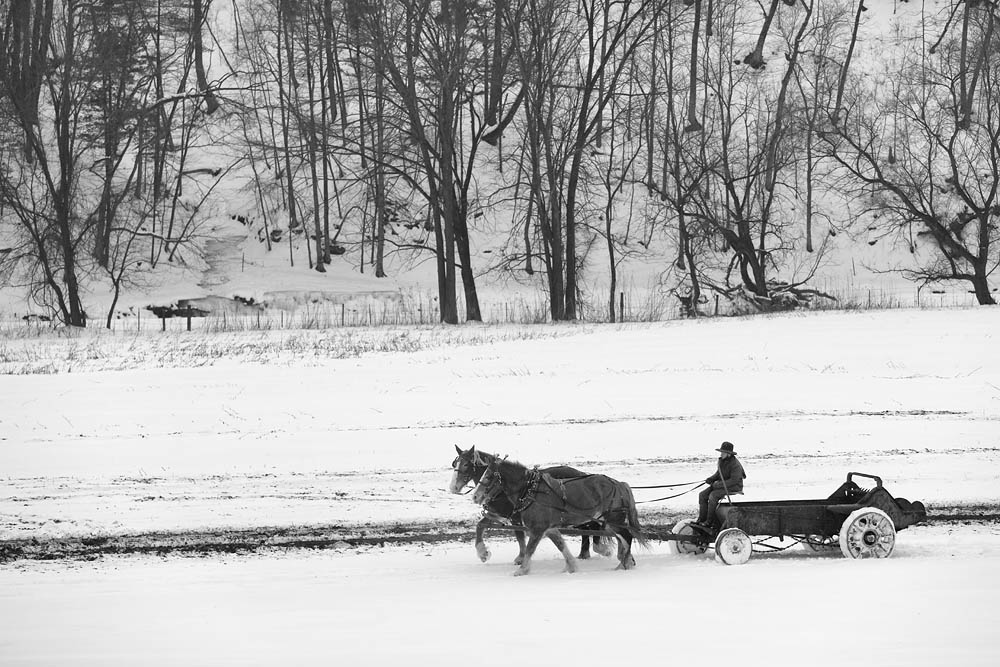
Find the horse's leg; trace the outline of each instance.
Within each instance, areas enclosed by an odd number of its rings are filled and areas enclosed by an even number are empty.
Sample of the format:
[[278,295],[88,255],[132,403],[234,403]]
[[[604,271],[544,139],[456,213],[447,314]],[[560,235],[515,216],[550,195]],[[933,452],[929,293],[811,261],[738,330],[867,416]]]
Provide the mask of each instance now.
[[[611,555],[611,547],[602,539],[603,535],[583,535],[581,543],[581,550],[578,559],[589,559],[591,555],[590,549],[592,539],[593,551],[603,556],[607,557]],[[578,527],[585,530],[602,531],[602,525],[596,521],[592,521]]]
[[608,529],[607,524],[601,521],[594,520],[592,523],[594,530],[602,531],[602,534],[594,537],[593,542],[593,547],[594,551],[604,557],[608,557],[612,556],[612,546],[614,538],[614,533]]
[[624,528],[620,528],[615,531],[619,541],[619,552],[618,550],[619,565],[615,568],[626,570],[631,569],[636,566],[635,560],[631,553],[632,536],[630,531]]
[[562,554],[566,563],[565,572],[572,573],[577,571],[576,561],[564,539],[556,528],[549,528],[545,533]]
[[491,556],[491,552],[485,544],[484,541],[483,536],[486,526],[492,523],[492,519],[488,516],[484,516],[478,523],[476,528],[475,547],[479,559],[484,563],[488,561]]
[[593,539],[593,550],[602,556],[606,557],[610,557],[612,554],[611,538],[605,535],[600,536],[595,536]]
[[530,530],[530,534],[528,538],[524,556],[519,568],[514,573],[515,576],[520,576],[528,574],[530,570],[530,561],[540,541],[545,534],[544,530],[533,529]]
[[[523,530],[515,530],[515,535],[519,548],[519,552],[514,561],[514,565],[521,565],[525,556],[525,538]],[[512,524],[516,527],[522,527],[523,525],[519,517],[511,517]]]

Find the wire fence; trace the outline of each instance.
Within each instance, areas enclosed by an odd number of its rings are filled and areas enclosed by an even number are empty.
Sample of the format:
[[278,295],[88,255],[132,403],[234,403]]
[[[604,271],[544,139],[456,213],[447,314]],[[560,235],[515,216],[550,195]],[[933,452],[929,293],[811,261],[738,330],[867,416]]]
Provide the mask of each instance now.
[[[135,308],[116,313],[108,327],[113,331],[202,331],[211,332],[434,325],[442,322],[437,298],[427,294],[387,297],[374,296],[351,298],[338,302],[321,301],[292,307],[277,308],[234,301],[228,306],[203,315],[179,316],[162,318],[145,308]],[[820,290],[835,299],[816,299],[807,308],[814,310],[840,310],[855,311],[918,308],[964,308],[977,305],[973,294],[957,289],[944,290],[925,287],[910,289],[842,286]],[[609,296],[582,298],[578,304],[577,320],[588,323],[669,321],[688,316],[674,294],[653,290],[620,291],[612,302]],[[483,299],[480,310],[483,323],[528,325],[552,323],[550,304],[541,293],[535,298]],[[0,337],[30,337],[44,334],[61,327],[51,316],[12,312],[0,313]],[[699,315],[708,317],[751,314],[714,295],[698,305]],[[458,305],[458,321],[465,322],[469,318],[464,302],[460,297]],[[104,328],[107,324],[106,316],[90,319],[90,326]]]

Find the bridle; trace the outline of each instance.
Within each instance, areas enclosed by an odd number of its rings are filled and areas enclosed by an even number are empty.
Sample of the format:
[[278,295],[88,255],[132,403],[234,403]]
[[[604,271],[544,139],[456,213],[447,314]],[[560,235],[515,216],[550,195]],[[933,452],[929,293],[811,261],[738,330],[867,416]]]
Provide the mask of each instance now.
[[478,483],[476,488],[485,487],[485,495],[481,501],[481,504],[487,504],[493,501],[503,490],[503,481],[500,470],[500,465],[501,459],[496,456],[487,466]]
[[[476,468],[477,470],[476,460],[478,460],[478,451],[476,454],[476,458],[468,463],[472,470],[472,472],[463,485],[463,487],[468,486],[469,482],[475,480],[478,484],[486,470],[489,468],[489,465],[484,466],[480,463],[483,468],[483,473],[479,473],[479,479],[476,479]],[[455,457],[452,463],[452,468],[457,474],[459,471],[459,465],[464,462],[461,455]],[[464,491],[460,492],[461,495],[466,495],[474,491],[475,486],[473,486]]]

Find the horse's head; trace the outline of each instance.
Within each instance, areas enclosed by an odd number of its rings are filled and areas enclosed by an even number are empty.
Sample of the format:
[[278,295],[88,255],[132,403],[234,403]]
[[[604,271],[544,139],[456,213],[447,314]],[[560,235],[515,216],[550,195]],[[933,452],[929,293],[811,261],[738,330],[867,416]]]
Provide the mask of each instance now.
[[487,466],[473,492],[473,502],[477,504],[482,505],[490,502],[498,496],[503,490],[503,482],[500,471],[502,460],[498,457],[494,457]]
[[474,446],[468,450],[463,451],[456,445],[457,456],[452,463],[453,474],[449,487],[449,491],[456,494],[461,493],[463,488],[471,481],[478,482],[488,466],[487,455],[477,452]]

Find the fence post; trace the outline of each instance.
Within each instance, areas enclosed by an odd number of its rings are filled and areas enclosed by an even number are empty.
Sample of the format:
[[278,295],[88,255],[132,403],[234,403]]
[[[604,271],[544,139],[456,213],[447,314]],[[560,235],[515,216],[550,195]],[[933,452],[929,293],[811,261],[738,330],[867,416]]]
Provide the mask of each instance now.
[[186,320],[186,327],[188,332],[192,331],[191,330],[191,322],[192,318],[190,314],[188,314]]
[[624,291],[620,292],[619,307],[619,322],[624,322]]

